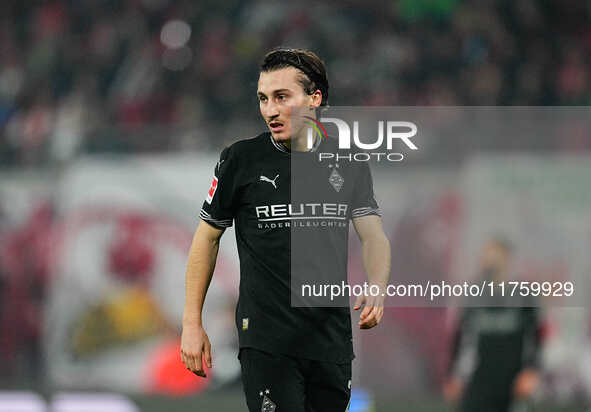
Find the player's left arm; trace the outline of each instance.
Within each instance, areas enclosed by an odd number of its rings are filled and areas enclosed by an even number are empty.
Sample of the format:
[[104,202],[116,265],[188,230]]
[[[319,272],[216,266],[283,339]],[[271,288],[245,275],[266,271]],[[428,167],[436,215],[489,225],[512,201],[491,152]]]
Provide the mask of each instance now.
[[362,244],[362,250],[363,262],[368,278],[370,285],[376,285],[380,288],[380,292],[379,296],[359,296],[354,306],[354,310],[359,310],[364,303],[366,305],[360,315],[359,326],[362,329],[368,329],[377,325],[382,320],[385,293],[386,287],[389,279],[391,255],[390,244],[383,230],[382,220],[380,216],[376,215],[368,215],[351,219]]

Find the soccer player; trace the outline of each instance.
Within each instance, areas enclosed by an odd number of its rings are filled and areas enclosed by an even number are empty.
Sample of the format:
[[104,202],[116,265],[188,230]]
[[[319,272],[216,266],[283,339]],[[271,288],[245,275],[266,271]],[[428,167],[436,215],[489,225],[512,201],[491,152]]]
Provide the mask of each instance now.
[[[537,311],[532,301],[525,301],[528,307],[468,307],[463,312],[453,342],[449,378],[444,387],[444,396],[451,402],[460,401],[459,410],[463,412],[480,411],[500,412],[509,410],[514,400],[523,401],[530,397],[537,386],[539,378],[540,325]],[[481,280],[498,282],[506,281],[512,256],[512,247],[508,241],[501,237],[494,237],[485,244],[481,261]],[[499,297],[496,304],[509,303],[506,299]]]
[[[213,180],[200,213],[201,221],[194,236],[188,260],[181,354],[186,367],[199,376],[207,375],[203,363],[212,368],[211,346],[202,322],[201,311],[214,269],[221,235],[234,222],[240,262],[240,286],[236,315],[243,386],[249,411],[321,412],[346,411],[351,389],[352,333],[349,307],[292,306],[291,294],[292,269],[297,267],[304,273],[321,280],[326,278],[323,268],[329,263],[332,271],[346,280],[348,230],[351,219],[362,244],[364,265],[370,283],[384,290],[389,276],[390,264],[390,245],[383,231],[369,168],[366,163],[348,162],[320,162],[316,153],[338,151],[336,139],[316,135],[311,148],[307,140],[307,126],[292,116],[296,108],[304,108],[313,120],[319,107],[327,105],[329,88],[324,62],[311,51],[297,49],[276,49],[266,55],[261,66],[257,92],[261,114],[270,131],[252,138],[239,141],[224,149],[215,168]],[[354,310],[362,309],[358,326],[362,329],[374,328],[383,316],[383,296],[361,296],[355,301]],[[296,158],[308,173],[292,180],[292,163]],[[298,258],[291,234],[299,236]],[[293,199],[295,185],[300,189],[301,199]],[[316,253],[300,256],[310,246]]]

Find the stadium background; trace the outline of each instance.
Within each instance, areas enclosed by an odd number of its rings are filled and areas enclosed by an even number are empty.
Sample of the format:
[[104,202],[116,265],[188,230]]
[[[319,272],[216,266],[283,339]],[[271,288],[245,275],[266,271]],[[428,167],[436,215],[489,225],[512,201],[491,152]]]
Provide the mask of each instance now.
[[[237,274],[233,234],[226,235],[207,305],[206,325],[214,346],[214,370],[205,384],[184,370],[177,359],[186,253],[216,157],[224,145],[262,130],[255,93],[258,62],[266,50],[279,45],[311,48],[326,60],[331,84],[331,105],[410,106],[586,106],[591,101],[591,2],[582,0],[428,0],[315,2],[122,0],[22,1],[5,0],[0,13],[0,385],[0,401],[25,390],[51,401],[64,391],[120,393],[145,412],[187,410],[243,410],[233,319]],[[356,337],[356,411],[373,402],[374,410],[447,410],[440,393],[455,310],[442,308],[389,309],[380,328]],[[395,185],[401,200],[384,219],[393,247],[393,278],[417,271],[432,272],[448,278],[460,259],[466,204],[459,188],[469,170],[452,155],[417,166],[402,175]],[[583,410],[591,396],[590,316],[587,308],[555,308],[545,311],[543,381],[538,410]],[[559,155],[567,162],[588,157],[590,134],[567,133],[553,140],[527,139],[475,143],[461,153],[462,160],[515,150],[535,163],[534,170],[550,172],[543,157]],[[589,243],[565,246],[559,239],[544,246],[558,256],[529,262],[540,273],[564,272],[569,248],[588,249]],[[578,211],[583,230],[589,230],[589,210],[566,199],[561,207]],[[577,191],[588,191],[591,168],[578,169]],[[359,255],[352,252],[352,271],[359,267]],[[534,228],[529,237],[548,233]],[[588,231],[576,238],[589,241]]]

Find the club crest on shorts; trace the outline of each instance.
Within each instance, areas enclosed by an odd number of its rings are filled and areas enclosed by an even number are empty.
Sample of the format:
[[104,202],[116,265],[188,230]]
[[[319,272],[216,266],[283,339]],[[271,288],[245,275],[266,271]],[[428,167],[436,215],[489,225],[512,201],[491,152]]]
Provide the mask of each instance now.
[[270,391],[269,389],[265,389],[265,390],[260,392],[259,395],[263,397],[261,408],[261,412],[275,412],[277,406],[276,405],[269,397]]
[[336,192],[340,191],[344,183],[344,178],[339,174],[337,170],[339,166],[338,164],[333,165],[329,163],[329,168],[332,168],[332,171],[329,177],[329,182],[335,190]]

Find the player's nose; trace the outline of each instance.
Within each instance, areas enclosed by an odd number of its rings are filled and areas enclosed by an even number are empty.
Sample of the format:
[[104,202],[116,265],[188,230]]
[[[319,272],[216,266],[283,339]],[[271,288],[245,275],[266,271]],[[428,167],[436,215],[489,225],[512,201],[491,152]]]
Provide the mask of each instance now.
[[277,105],[271,102],[270,102],[264,107],[263,112],[263,114],[267,121],[269,121],[279,116],[279,109]]

